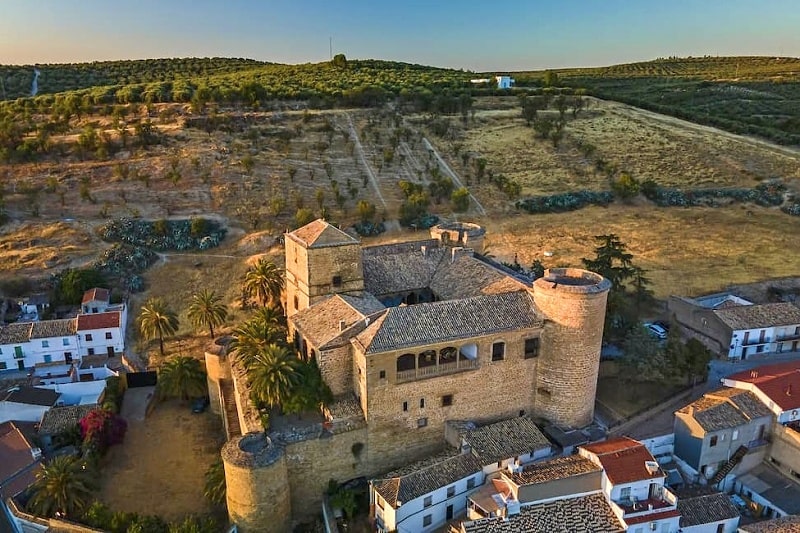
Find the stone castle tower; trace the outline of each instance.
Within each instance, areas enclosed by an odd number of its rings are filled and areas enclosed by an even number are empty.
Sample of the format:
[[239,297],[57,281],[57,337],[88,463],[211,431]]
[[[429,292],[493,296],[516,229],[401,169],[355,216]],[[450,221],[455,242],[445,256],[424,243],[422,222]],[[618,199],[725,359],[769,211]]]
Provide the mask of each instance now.
[[533,283],[534,301],[547,318],[542,338],[542,352],[538,362],[535,392],[535,409],[538,415],[557,424],[574,427],[582,427],[592,423],[599,366],[607,298],[611,283],[600,275],[586,270],[569,268],[548,269],[544,276]]
[[285,248],[286,256],[286,311],[288,316],[307,308],[328,295],[339,293],[357,293],[364,290],[364,280],[360,241],[322,220],[319,219],[293,232],[286,234]]

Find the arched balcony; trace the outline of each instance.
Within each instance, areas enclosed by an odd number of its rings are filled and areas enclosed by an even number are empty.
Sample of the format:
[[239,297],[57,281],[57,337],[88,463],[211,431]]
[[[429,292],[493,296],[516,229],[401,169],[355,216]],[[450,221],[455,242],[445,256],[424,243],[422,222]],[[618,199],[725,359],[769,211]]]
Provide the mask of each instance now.
[[477,345],[473,343],[458,347],[452,346],[445,347],[438,350],[428,349],[417,354],[407,353],[398,357],[396,361],[397,372],[396,376],[397,382],[402,382],[431,377],[478,368]]

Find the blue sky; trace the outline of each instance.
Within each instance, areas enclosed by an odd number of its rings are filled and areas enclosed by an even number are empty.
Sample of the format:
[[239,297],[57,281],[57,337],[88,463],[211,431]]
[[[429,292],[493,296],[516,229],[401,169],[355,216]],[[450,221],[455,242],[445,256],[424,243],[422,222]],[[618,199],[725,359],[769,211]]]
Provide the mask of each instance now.
[[482,71],[494,71],[602,65],[652,59],[672,55],[769,55],[800,56],[800,4],[795,0],[549,0],[478,1],[472,0],[409,1],[357,0],[137,0],[123,3],[104,0],[0,0],[0,65],[164,57],[211,56],[242,57],[289,63],[317,62],[329,59],[329,37],[333,38],[334,53],[341,52],[352,58],[376,58]]

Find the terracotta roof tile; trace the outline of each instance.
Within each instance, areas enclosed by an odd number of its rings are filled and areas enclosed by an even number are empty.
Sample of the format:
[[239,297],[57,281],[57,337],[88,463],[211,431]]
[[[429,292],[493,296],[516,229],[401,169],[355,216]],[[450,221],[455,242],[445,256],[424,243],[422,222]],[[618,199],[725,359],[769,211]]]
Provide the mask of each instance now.
[[791,303],[781,302],[756,305],[737,306],[723,309],[717,309],[713,311],[720,320],[734,330],[741,330],[754,329],[777,326],[800,325],[800,308]]
[[466,431],[463,437],[474,453],[482,460],[483,464],[489,464],[535,451],[550,448],[551,444],[531,419],[527,417],[517,417],[490,424]]
[[511,477],[517,485],[523,485],[536,484],[601,471],[601,468],[591,461],[578,455],[570,455],[549,460],[530,464],[524,467],[520,472],[511,474]]
[[582,446],[584,450],[596,455],[611,483],[615,485],[656,478],[664,478],[666,474],[658,467],[652,473],[647,468],[644,462],[655,462],[654,458],[643,444],[627,437],[620,437],[598,443]]
[[103,288],[93,288],[86,291],[83,295],[82,300],[82,304],[87,303],[91,301],[95,301],[110,302],[110,290]]
[[761,392],[767,396],[784,411],[800,409],[800,361],[791,361],[785,363],[762,366],[754,369],[733,374],[725,378],[726,384],[736,385],[734,382],[753,383]]
[[294,231],[287,234],[288,237],[307,248],[319,248],[344,244],[358,244],[359,240],[330,224],[322,219],[318,219]]
[[360,297],[348,295],[334,295],[299,312],[289,318],[295,327],[308,341],[319,349],[342,333],[341,323],[347,329],[356,322],[377,311],[384,309],[383,305],[368,292]]
[[[33,447],[13,421],[9,421],[0,424],[0,487],[0,497],[10,497],[22,491],[35,481],[35,474],[40,468],[40,461],[32,456]],[[13,481],[4,483],[13,476]]]
[[740,389],[730,388],[724,388],[706,394],[702,397],[678,410],[677,413],[689,415],[707,432],[711,432],[739,427],[747,424],[755,418],[771,416],[770,410],[751,392]]
[[685,528],[729,519],[738,517],[740,514],[738,510],[731,500],[729,495],[721,492],[712,491],[706,494],[691,496],[684,495],[679,492],[676,493],[678,499],[677,508],[681,515],[680,524],[680,528]]
[[667,511],[655,512],[633,517],[625,518],[625,523],[629,526],[637,524],[652,522],[676,517],[680,516],[680,511],[676,510],[665,510]]
[[75,406],[53,407],[45,413],[39,427],[39,433],[55,435],[76,426],[82,418],[92,410],[98,407],[96,405],[73,405]]
[[82,314],[78,315],[77,320],[77,331],[83,331],[120,327],[121,315],[120,311],[113,311],[113,312]]
[[13,323],[2,326],[0,326],[0,344],[4,344],[23,343],[29,341],[33,323],[29,322],[22,323]]
[[740,526],[739,531],[743,533],[800,533],[800,516],[795,515],[764,521]]
[[76,333],[77,322],[75,318],[71,319],[48,320],[33,323],[30,338],[32,339],[58,337],[65,337],[73,335]]
[[40,387],[22,386],[18,386],[11,389],[5,394],[4,401],[18,403],[22,403],[30,405],[47,406],[54,406],[61,394],[51,389]]

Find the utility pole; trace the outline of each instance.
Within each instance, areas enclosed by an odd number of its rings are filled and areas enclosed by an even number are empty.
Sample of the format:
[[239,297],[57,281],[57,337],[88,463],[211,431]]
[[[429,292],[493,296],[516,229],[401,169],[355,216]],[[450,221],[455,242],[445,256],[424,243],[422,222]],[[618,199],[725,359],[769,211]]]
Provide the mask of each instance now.
[[332,60],[332,37],[329,37],[329,59]]

